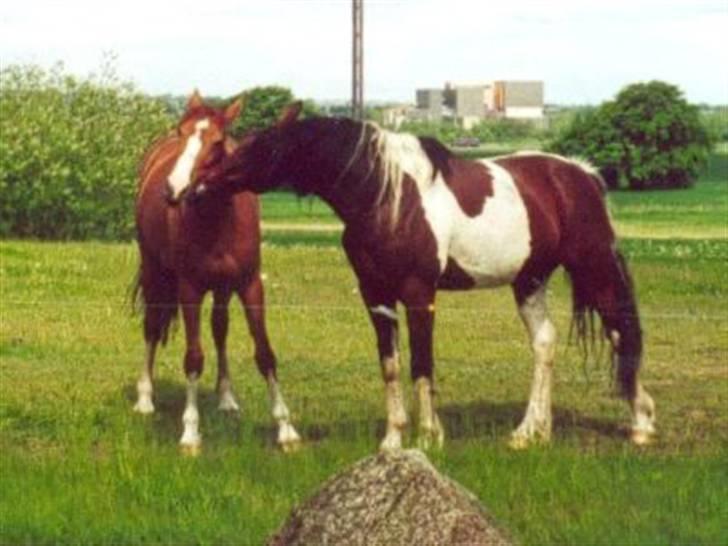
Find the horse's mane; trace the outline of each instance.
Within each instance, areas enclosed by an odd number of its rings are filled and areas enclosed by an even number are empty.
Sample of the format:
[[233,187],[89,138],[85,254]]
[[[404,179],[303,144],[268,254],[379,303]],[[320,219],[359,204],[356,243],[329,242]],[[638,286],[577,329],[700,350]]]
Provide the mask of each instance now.
[[361,122],[359,130],[358,139],[350,158],[340,177],[344,176],[359,159],[363,159],[367,170],[362,179],[379,185],[375,206],[379,207],[386,202],[391,203],[391,220],[394,222],[398,216],[405,177],[409,176],[415,184],[424,189],[432,184],[438,173],[449,174],[449,161],[453,156],[452,152],[436,139],[429,137],[420,137],[407,133],[396,133],[383,129],[374,122]]

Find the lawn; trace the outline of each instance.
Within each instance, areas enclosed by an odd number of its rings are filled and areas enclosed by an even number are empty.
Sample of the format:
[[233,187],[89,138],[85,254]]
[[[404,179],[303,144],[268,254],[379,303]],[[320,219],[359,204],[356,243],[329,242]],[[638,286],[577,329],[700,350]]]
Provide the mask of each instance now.
[[[206,331],[207,364],[201,397],[203,451],[198,458],[181,457],[178,449],[185,385],[181,367],[184,337],[178,334],[160,354],[156,387],[157,414],[145,419],[131,411],[143,350],[139,318],[131,315],[126,296],[138,260],[133,244],[0,242],[0,544],[223,543],[258,544],[282,522],[292,507],[332,474],[377,449],[384,426],[384,400],[373,335],[335,231],[301,231],[290,224],[335,223],[323,204],[279,195],[264,200],[265,222],[285,229],[266,229],[263,251],[270,335],[278,355],[281,385],[305,443],[300,451],[287,456],[275,449],[265,387],[252,362],[250,341],[239,309],[232,314],[230,349],[233,380],[243,411],[238,417],[217,413],[214,392],[214,351]],[[612,211],[636,280],[646,338],[643,381],[657,403],[659,436],[653,445],[640,449],[625,442],[626,405],[614,397],[609,366],[603,357],[585,361],[577,347],[567,345],[570,313],[569,288],[559,273],[552,280],[551,308],[562,337],[556,359],[555,436],[551,446],[513,453],[505,442],[524,411],[531,377],[531,360],[526,337],[508,290],[440,295],[436,333],[438,403],[447,434],[445,449],[429,454],[436,466],[474,492],[519,542],[526,544],[724,544],[728,542],[728,385],[727,180],[708,174],[695,189],[662,193],[612,194]]]

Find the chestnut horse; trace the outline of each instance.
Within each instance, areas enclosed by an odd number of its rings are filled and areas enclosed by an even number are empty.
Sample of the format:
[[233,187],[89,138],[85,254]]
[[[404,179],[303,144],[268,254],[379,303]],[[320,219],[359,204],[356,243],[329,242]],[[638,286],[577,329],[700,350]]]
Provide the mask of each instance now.
[[268,339],[264,318],[264,294],[260,274],[259,198],[253,193],[245,192],[193,205],[181,199],[196,174],[205,172],[233,150],[236,144],[226,133],[226,128],[239,114],[242,105],[238,100],[222,111],[204,104],[199,94],[195,91],[175,132],[155,142],[147,153],[141,169],[136,207],[136,220],[141,261],[135,294],[143,306],[146,356],[137,386],[139,399],[133,409],[143,414],[153,413],[152,390],[153,363],[158,344],[166,342],[170,325],[180,307],[182,313],[186,337],[184,368],[187,378],[187,400],[183,418],[184,430],[180,442],[183,448],[194,453],[201,445],[197,402],[198,382],[203,370],[203,353],[200,341],[200,306],[207,291],[213,292],[212,329],[218,360],[217,390],[220,398],[219,410],[235,411],[239,409],[232,392],[226,352],[226,340],[228,329],[228,305],[233,293],[237,294],[243,306],[255,348],[255,359],[259,370],[268,383],[274,417],[279,426],[278,442],[285,449],[298,442],[299,437],[290,423],[289,414],[276,381],[276,359]]
[[315,118],[297,121],[300,105],[290,105],[276,125],[244,136],[237,150],[195,181],[194,200],[218,199],[241,191],[263,192],[282,185],[302,194],[315,193],[330,205],[346,225],[342,243],[356,275],[376,333],[382,373],[386,388],[388,423],[382,449],[398,449],[407,419],[399,381],[397,301],[405,305],[411,345],[411,372],[419,403],[420,444],[443,443],[443,432],[433,404],[433,334],[436,289],[457,290],[510,285],[522,319],[530,336],[535,366],[529,403],[523,420],[511,436],[511,446],[518,448],[549,440],[552,431],[551,392],[556,332],[547,310],[546,285],[555,268],[563,265],[572,282],[574,316],[582,336],[591,313],[599,314],[613,352],[620,389],[632,410],[631,438],[637,443],[646,443],[654,431],[654,402],[637,380],[642,351],[642,334],[632,282],[624,259],[617,247],[605,204],[603,181],[594,169],[583,163],[543,153],[527,153],[476,161],[458,158],[435,139],[388,132],[373,124],[333,118]]

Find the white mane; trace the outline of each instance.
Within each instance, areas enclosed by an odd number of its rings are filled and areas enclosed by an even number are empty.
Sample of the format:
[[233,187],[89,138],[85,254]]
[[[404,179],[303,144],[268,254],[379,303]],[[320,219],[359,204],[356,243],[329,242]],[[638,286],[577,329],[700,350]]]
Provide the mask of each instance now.
[[421,146],[419,138],[411,134],[390,132],[381,128],[375,123],[368,122],[367,125],[371,130],[369,142],[364,143],[360,141],[360,145],[366,145],[368,151],[369,169],[379,168],[377,174],[381,183],[381,188],[376,203],[381,206],[387,198],[391,199],[392,208],[391,217],[393,223],[398,218],[402,192],[402,188],[405,175],[409,175],[422,191],[432,183],[433,175],[433,166],[427,155]]

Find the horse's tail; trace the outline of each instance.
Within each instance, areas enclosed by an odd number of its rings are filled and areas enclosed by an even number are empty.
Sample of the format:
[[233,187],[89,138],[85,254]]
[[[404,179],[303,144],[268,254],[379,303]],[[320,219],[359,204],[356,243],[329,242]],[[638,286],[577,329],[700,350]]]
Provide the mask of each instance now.
[[144,333],[146,342],[150,342],[166,344],[171,329],[178,314],[179,305],[177,276],[172,272],[157,268],[152,266],[142,258],[130,290],[130,302],[133,313],[142,312],[144,316]]
[[631,276],[624,257],[614,246],[605,244],[591,250],[589,258],[578,264],[567,264],[566,268],[572,282],[573,310],[573,319],[577,336],[585,344],[589,336],[594,337],[594,313],[598,314],[601,320],[604,332],[612,344],[617,376],[622,396],[630,400],[635,397],[637,386],[637,377],[642,355],[642,333],[638,309]]

